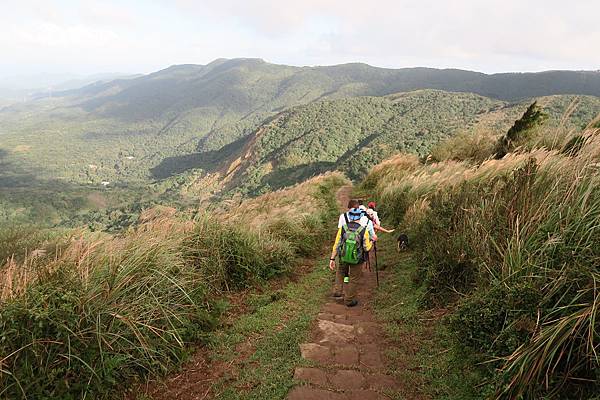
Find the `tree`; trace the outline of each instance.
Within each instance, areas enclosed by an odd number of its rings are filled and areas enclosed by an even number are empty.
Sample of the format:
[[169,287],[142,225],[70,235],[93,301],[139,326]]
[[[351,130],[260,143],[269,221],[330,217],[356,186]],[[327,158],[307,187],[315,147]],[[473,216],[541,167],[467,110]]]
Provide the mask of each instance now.
[[515,122],[505,135],[500,138],[497,144],[495,158],[500,159],[513,150],[519,145],[523,143],[530,135],[533,128],[542,124],[547,119],[547,115],[538,105],[536,100],[527,109],[521,118]]

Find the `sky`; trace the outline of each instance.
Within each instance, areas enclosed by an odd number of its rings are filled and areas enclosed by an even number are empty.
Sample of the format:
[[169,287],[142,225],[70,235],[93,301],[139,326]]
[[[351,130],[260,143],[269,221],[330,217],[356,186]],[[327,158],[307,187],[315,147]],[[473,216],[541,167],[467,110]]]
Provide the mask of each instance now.
[[217,58],[256,57],[275,63],[295,65],[327,65],[351,62],[364,62],[375,66],[396,68],[419,66],[468,69],[485,72],[536,71],[553,69],[600,70],[600,0],[454,0],[450,1],[418,0],[278,0],[229,0],[207,1],[177,0],[0,0],[0,77],[40,74],[148,73],[176,64],[205,64]]

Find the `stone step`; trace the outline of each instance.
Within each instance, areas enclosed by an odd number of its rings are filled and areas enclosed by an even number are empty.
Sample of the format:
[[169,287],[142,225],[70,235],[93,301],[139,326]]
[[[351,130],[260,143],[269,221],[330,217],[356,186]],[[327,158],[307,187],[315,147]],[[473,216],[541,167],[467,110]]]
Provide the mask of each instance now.
[[307,386],[297,386],[288,394],[287,399],[290,400],[389,400],[389,398],[375,391],[367,390],[358,390],[343,392],[338,392],[320,389]]
[[319,343],[305,343],[300,345],[301,357],[307,360],[313,361],[325,366],[336,366],[360,368],[367,368],[375,370],[379,370],[383,369],[385,365],[378,345],[373,343],[365,343],[361,342],[353,343],[345,343],[339,344],[327,342]]
[[341,369],[328,371],[328,370],[317,368],[304,368],[300,367],[295,369],[294,379],[325,389],[343,391],[360,390],[372,390],[376,391],[395,390],[399,388],[399,384],[395,378],[391,376],[379,373],[367,373],[357,370],[349,370]]

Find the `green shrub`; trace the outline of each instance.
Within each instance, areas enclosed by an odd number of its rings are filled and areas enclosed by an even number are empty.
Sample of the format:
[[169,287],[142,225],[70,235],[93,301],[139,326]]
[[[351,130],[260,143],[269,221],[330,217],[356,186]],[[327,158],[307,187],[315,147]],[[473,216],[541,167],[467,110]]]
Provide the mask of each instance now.
[[0,383],[3,398],[53,398],[70,399],[89,397],[106,397],[112,388],[135,376],[156,371],[165,371],[179,362],[185,355],[186,343],[199,340],[215,323],[219,310],[206,296],[207,290],[196,270],[186,266],[179,252],[176,240],[154,240],[150,237],[143,235],[129,241],[121,250],[107,248],[92,255],[88,261],[75,265],[68,261],[60,262],[27,287],[23,295],[3,302],[0,311],[0,354],[5,355]]
[[186,262],[195,267],[202,275],[204,281],[217,291],[243,288],[254,284],[256,280],[265,280],[283,272],[288,268],[292,262],[293,253],[286,244],[275,240],[267,235],[261,236],[245,228],[234,225],[226,225],[202,216],[197,222],[193,231],[187,235],[183,245]]
[[324,224],[318,216],[311,215],[307,215],[296,219],[280,219],[268,225],[267,230],[270,234],[285,241],[293,252],[299,256],[304,257],[315,256],[322,248],[324,237],[328,232],[324,228]]
[[456,336],[457,342],[475,352],[500,357],[510,354],[527,341],[536,328],[537,306],[541,300],[539,288],[532,287],[530,283],[526,282],[521,284],[517,282],[510,286],[497,283],[488,288],[481,288],[471,296],[465,297],[459,302],[456,312],[449,317],[449,325]]
[[527,109],[521,118],[515,122],[511,128],[498,141],[496,147],[495,156],[498,160],[503,157],[514,149],[528,140],[532,133],[532,130],[542,124],[547,118],[547,114],[542,111],[535,100]]
[[410,188],[404,187],[399,187],[386,191],[386,193],[378,199],[381,204],[385,204],[381,212],[381,217],[386,219],[388,224],[397,225],[402,221],[407,210],[414,200],[414,196],[410,193]]

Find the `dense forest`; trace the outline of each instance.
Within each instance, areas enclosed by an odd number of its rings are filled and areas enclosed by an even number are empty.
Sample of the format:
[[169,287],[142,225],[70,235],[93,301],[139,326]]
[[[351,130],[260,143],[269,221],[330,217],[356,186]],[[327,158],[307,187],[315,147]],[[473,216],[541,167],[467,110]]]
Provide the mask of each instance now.
[[[326,171],[340,170],[352,179],[359,179],[375,164],[399,151],[409,152],[426,157],[436,142],[451,136],[482,132],[500,135],[527,106],[528,102],[509,103],[467,93],[454,93],[432,90],[422,90],[378,97],[353,97],[318,101],[286,109],[260,122],[253,122],[243,136],[215,150],[198,151],[198,140],[189,139],[196,130],[170,131],[123,134],[85,134],[82,138],[75,132],[98,123],[75,119],[63,125],[58,124],[59,118],[43,130],[3,134],[0,138],[1,185],[4,189],[0,195],[0,216],[4,222],[75,226],[86,225],[91,229],[118,230],[134,222],[143,208],[164,204],[184,208],[203,202],[230,198],[235,195],[255,195],[297,183]],[[539,103],[550,116],[548,124],[580,127],[593,118],[600,109],[600,100],[594,97],[561,95],[538,98]],[[22,125],[23,130],[29,123],[44,124],[33,113]],[[177,145],[178,140],[186,140],[187,144]]]

